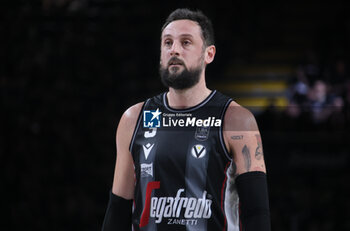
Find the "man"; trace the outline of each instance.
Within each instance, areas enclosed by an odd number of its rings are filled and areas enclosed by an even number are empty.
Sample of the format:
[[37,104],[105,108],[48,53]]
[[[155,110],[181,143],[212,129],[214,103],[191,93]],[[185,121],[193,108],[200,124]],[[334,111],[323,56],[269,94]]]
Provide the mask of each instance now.
[[169,91],[132,106],[122,116],[116,133],[117,151],[117,159],[112,190],[102,230],[131,230],[131,226],[136,230],[216,230],[270,230],[269,211],[265,167],[261,139],[254,116],[247,110],[219,92],[207,89],[205,79],[205,67],[214,60],[215,50],[212,25],[208,18],[199,11],[194,12],[187,9],[178,9],[170,14],[162,29],[160,71],[162,82],[168,87]]

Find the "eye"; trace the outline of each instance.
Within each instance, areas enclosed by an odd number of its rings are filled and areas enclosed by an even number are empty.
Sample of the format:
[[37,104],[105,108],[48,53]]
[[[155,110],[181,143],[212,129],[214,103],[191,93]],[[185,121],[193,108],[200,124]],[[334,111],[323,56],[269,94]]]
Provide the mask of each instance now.
[[191,41],[189,40],[185,40],[182,42],[183,46],[187,46],[191,44]]
[[172,41],[168,39],[164,41],[164,46],[169,47],[173,46],[172,45]]

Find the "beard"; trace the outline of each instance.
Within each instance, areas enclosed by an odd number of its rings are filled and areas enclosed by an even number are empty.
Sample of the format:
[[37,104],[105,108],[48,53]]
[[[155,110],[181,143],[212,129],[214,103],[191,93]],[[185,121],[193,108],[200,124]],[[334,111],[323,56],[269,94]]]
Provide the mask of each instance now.
[[178,90],[182,90],[190,88],[197,84],[199,81],[201,73],[203,69],[202,65],[198,65],[197,67],[190,69],[187,68],[182,61],[174,57],[174,58],[170,59],[168,63],[172,61],[180,62],[184,69],[182,71],[178,71],[179,67],[171,67],[172,69],[172,73],[170,73],[168,64],[166,68],[160,66],[159,71],[163,85],[168,88],[170,87],[175,89]]

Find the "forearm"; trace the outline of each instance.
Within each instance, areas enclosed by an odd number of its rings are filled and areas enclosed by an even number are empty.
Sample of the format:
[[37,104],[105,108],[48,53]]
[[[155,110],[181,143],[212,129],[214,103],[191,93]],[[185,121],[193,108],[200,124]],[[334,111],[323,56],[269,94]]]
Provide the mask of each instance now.
[[240,215],[241,225],[242,231],[271,231],[270,218],[269,205],[267,185],[266,174],[262,172],[248,172],[240,175],[236,178],[237,187],[240,203]]
[[110,192],[110,196],[107,209],[104,220],[102,228],[102,231],[113,231],[117,230],[122,231],[131,231],[132,217],[132,204],[133,200],[128,200],[118,196]]

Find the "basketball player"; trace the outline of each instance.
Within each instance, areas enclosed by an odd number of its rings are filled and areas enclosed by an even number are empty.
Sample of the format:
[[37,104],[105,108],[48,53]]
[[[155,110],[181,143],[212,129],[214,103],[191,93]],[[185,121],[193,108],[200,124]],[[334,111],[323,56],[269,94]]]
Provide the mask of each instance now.
[[261,231],[270,230],[270,219],[265,166],[261,139],[254,116],[247,110],[216,90],[207,89],[205,78],[205,67],[214,60],[216,49],[214,45],[213,31],[211,23],[203,13],[186,9],[178,9],[171,13],[163,26],[161,36],[161,49],[160,72],[162,82],[168,87],[169,91],[132,106],[122,116],[116,133],[117,157],[113,185],[102,231],[122,230],[173,231],[190,230],[210,231],[229,230]]

